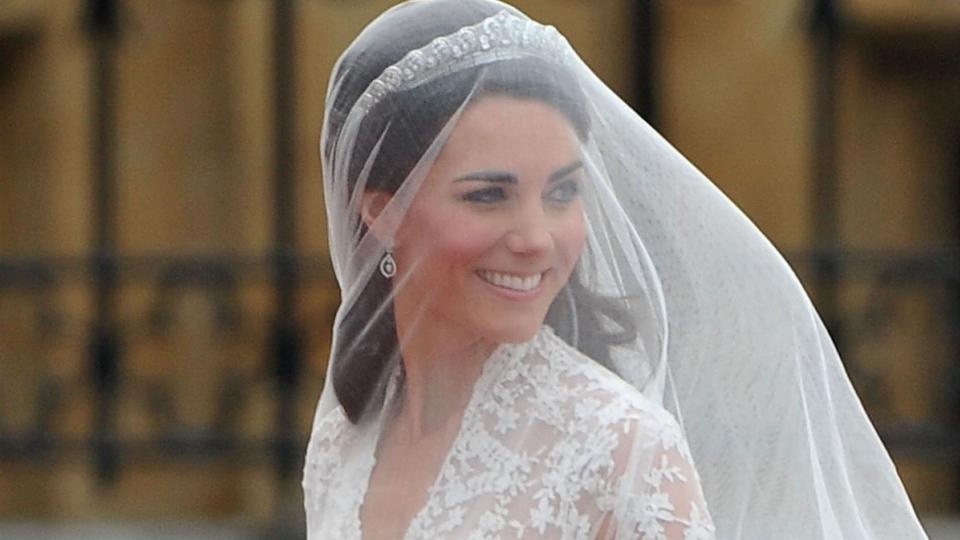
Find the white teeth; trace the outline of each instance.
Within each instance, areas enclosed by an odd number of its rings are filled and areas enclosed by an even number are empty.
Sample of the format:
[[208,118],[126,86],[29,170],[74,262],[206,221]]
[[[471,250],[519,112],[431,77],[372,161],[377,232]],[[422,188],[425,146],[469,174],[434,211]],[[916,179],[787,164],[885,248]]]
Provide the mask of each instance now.
[[536,274],[526,277],[484,270],[482,270],[477,272],[481,278],[490,283],[497,286],[519,291],[526,292],[535,289],[539,284],[543,274]]

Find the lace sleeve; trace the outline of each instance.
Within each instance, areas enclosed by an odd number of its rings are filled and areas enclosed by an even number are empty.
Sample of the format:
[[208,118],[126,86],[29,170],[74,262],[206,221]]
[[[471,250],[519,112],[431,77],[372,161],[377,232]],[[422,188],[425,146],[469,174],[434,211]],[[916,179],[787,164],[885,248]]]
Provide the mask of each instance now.
[[617,476],[611,484],[613,488],[600,529],[596,536],[598,540],[626,539],[665,540],[711,540],[715,538],[715,529],[705,503],[699,478],[681,430],[673,418],[664,412],[656,426],[634,421],[627,422],[619,447],[614,451],[614,472]]

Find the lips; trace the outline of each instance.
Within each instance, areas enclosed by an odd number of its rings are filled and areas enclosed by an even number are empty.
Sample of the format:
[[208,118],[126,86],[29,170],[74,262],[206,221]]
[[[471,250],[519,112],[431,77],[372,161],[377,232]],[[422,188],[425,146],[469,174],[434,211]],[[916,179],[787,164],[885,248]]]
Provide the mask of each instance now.
[[525,276],[521,275],[498,272],[487,270],[478,270],[477,275],[485,281],[495,286],[519,292],[528,292],[537,288],[542,280],[543,274],[539,273]]

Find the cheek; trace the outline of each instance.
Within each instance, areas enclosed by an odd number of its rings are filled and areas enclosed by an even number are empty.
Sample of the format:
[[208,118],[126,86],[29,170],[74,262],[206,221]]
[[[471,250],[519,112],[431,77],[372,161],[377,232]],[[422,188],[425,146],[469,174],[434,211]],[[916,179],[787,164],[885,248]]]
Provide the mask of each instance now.
[[415,259],[419,259],[421,269],[426,263],[438,270],[443,267],[459,266],[471,263],[495,246],[501,234],[498,228],[480,219],[471,219],[462,212],[442,212],[435,211],[410,213],[407,220],[398,231],[397,255],[408,259],[408,264]]
[[458,223],[451,223],[444,228],[434,229],[440,233],[434,233],[435,244],[434,248],[437,255],[452,266],[467,265],[481,257],[495,246],[501,235],[494,227],[483,227],[476,224],[466,223],[461,217]]
[[565,221],[559,229],[557,236],[557,245],[560,255],[566,264],[572,269],[583,252],[586,240],[586,225],[582,212],[578,212],[569,219]]

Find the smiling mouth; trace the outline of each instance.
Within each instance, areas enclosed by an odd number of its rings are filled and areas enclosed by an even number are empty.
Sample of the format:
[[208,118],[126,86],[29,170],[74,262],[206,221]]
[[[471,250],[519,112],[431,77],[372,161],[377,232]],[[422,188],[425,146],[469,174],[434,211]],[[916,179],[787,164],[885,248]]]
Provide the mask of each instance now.
[[498,272],[487,270],[478,270],[477,275],[485,281],[495,286],[519,292],[528,292],[537,288],[542,281],[543,273],[539,273],[527,276],[523,276]]

